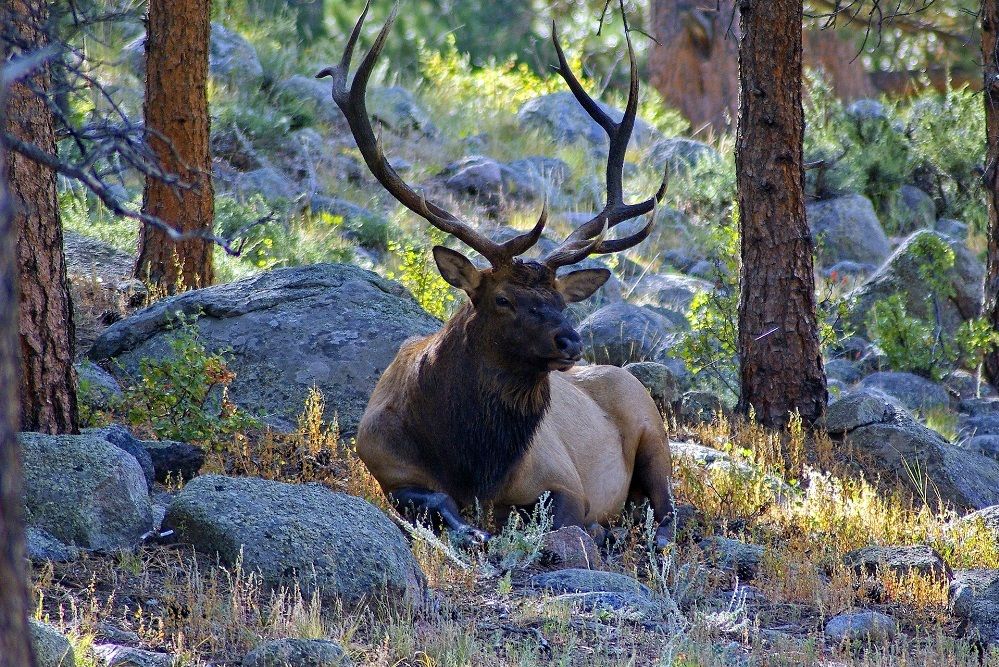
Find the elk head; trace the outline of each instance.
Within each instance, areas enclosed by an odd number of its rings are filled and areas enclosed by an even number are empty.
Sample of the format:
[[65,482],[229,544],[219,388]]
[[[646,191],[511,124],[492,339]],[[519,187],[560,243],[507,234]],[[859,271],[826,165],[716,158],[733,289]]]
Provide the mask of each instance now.
[[[556,70],[566,82],[577,101],[610,138],[606,168],[606,203],[602,210],[573,231],[562,243],[538,261],[518,258],[538,242],[548,220],[547,201],[534,228],[507,241],[496,242],[431,201],[405,183],[389,163],[368,118],[365,97],[366,85],[398,12],[397,3],[348,86],[348,74],[353,52],[370,5],[369,0],[353,29],[339,64],[319,71],[316,78],[333,77],[332,97],[346,118],[361,155],[374,177],[404,206],[479,253],[491,266],[480,270],[463,254],[439,245],[433,249],[435,261],[446,282],[464,291],[469,297],[478,334],[490,340],[481,348],[485,354],[502,355],[501,362],[509,363],[511,356],[524,365],[539,370],[565,370],[581,357],[581,339],[563,313],[567,304],[588,298],[611,276],[607,269],[584,269],[557,276],[558,269],[578,263],[590,255],[618,252],[638,244],[648,236],[654,226],[656,207],[666,192],[666,175],[654,196],[633,205],[623,202],[623,169],[626,150],[637,117],[638,77],[635,57],[627,27],[625,32],[631,69],[629,94],[622,120],[615,122],[586,92],[569,67],[553,22],[552,36],[559,64]],[[641,230],[621,238],[607,239],[607,230],[623,222],[651,212],[647,223]]]

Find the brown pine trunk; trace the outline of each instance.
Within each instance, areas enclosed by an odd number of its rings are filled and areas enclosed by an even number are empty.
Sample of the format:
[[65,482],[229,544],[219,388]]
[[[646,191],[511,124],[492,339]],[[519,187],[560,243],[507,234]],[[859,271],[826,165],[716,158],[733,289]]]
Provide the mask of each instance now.
[[[148,4],[148,26],[146,44],[146,93],[144,109],[146,125],[150,133],[149,142],[167,173],[176,174],[183,182],[195,185],[192,189],[177,190],[159,179],[147,176],[144,190],[143,211],[162,220],[180,232],[206,232],[211,230],[214,212],[209,145],[209,125],[207,86],[210,0],[150,0]],[[189,238],[174,243],[161,229],[146,225],[141,230],[135,276],[164,288],[169,293],[210,285],[213,279],[212,242],[202,238]]]
[[[20,343],[22,366],[20,393],[23,429],[53,433],[75,433],[78,426],[76,379],[74,369],[74,329],[54,171],[12,152],[7,161],[17,235],[17,254],[20,271]],[[53,155],[57,152],[53,118],[44,101],[22,83],[12,86],[7,111],[7,132]],[[20,40],[26,44],[44,46],[46,39],[43,33],[46,10],[45,0],[10,0],[2,11],[0,18],[20,32]],[[46,91],[50,88],[50,74],[44,69],[32,79],[33,84]]]
[[739,25],[737,15],[733,16],[734,0],[721,0],[717,3],[698,0],[654,0],[652,4],[652,29],[657,41],[649,56],[650,81],[667,104],[679,110],[691,123],[696,131],[707,124],[721,130],[735,123],[738,98],[737,54]]
[[[27,585],[26,551],[23,530],[21,469],[17,436],[19,416],[18,389],[19,382],[17,285],[18,279],[16,244],[17,231],[12,214],[12,206],[7,187],[7,158],[0,142],[0,667],[29,667],[34,664],[28,628],[29,596]],[[5,121],[3,91],[0,89],[0,128]],[[7,54],[4,43],[0,40],[0,64],[5,63]],[[7,12],[0,12],[0,19],[7,19]]]
[[[738,47],[740,23],[734,0],[652,0],[652,27],[658,44],[654,44],[649,59],[650,80],[667,104],[679,110],[697,130],[706,125],[723,130],[734,124],[738,108]],[[874,87],[857,54],[856,46],[834,30],[805,30],[803,49],[806,66],[824,71],[838,97],[849,100],[874,95]]]
[[803,114],[801,100],[802,51],[802,0],[740,0],[742,38],[739,53],[741,91],[736,160],[742,262],[738,344],[740,357],[741,392],[740,409],[746,413],[752,408],[761,423],[772,427],[786,424],[790,413],[796,410],[807,424],[822,417],[827,396],[818,335],[813,267],[813,246],[806,221],[803,186]]
[[[999,75],[999,0],[982,0],[980,12],[981,22],[981,40],[983,71],[983,84],[986,130],[986,169],[984,179],[989,219],[986,275],[983,314],[994,328],[999,328],[999,86],[996,82]],[[985,371],[988,378],[993,384],[999,382],[999,350],[991,350],[985,359]]]

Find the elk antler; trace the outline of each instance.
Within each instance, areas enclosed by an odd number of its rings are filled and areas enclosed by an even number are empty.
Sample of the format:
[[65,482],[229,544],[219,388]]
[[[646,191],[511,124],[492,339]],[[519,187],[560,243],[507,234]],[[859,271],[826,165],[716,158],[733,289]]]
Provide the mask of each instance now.
[[[630,80],[629,95],[621,122],[614,122],[592,97],[587,94],[571,70],[558,38],[555,22],[552,23],[552,37],[559,61],[558,71],[583,109],[602,127],[609,137],[609,146],[606,173],[607,200],[604,209],[574,231],[541,261],[554,270],[580,261],[589,255],[612,253],[632,247],[646,238],[653,228],[657,204],[666,194],[668,170],[657,192],[650,198],[636,204],[625,204],[623,200],[623,170],[625,155],[637,114],[639,84],[636,61],[627,25],[625,30],[630,66]],[[642,230],[621,239],[603,240],[607,230],[625,221],[649,212],[653,213]]]
[[534,228],[503,243],[493,241],[407,185],[388,162],[370,123],[366,109],[365,90],[376,61],[383,47],[398,12],[397,1],[370,50],[365,56],[348,88],[347,81],[352,55],[370,5],[368,0],[351,33],[339,64],[325,68],[317,74],[316,78],[333,77],[332,97],[346,118],[359,150],[370,171],[386,190],[405,206],[443,231],[454,236],[488,259],[494,267],[508,263],[535,244],[540,237],[547,220],[547,201]]

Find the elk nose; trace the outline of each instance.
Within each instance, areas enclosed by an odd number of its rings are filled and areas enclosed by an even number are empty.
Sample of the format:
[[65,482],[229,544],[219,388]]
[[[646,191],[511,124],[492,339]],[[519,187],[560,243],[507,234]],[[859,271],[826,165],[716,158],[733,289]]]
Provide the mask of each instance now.
[[555,336],[554,342],[558,351],[568,358],[578,359],[581,355],[582,351],[582,343],[579,335],[574,331],[567,333],[560,333]]

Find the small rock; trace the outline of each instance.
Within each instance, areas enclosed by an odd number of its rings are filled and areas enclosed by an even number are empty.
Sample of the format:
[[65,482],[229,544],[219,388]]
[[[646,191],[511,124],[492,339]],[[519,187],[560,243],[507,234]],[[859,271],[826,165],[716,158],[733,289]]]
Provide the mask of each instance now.
[[968,225],[957,220],[945,218],[939,218],[934,225],[934,230],[957,240],[966,240],[968,235]]
[[698,294],[713,292],[713,286],[709,282],[688,276],[676,274],[654,274],[650,273],[643,276],[633,287],[631,294],[636,303],[658,306],[685,315],[689,310],[692,302]]
[[[606,151],[609,141],[607,134],[585,111],[579,104],[571,92],[566,91],[543,95],[529,100],[521,106],[517,115],[521,128],[542,131],[560,144],[570,144],[582,140],[595,149]],[[661,137],[660,133],[642,119],[636,118],[632,142],[639,147],[648,146]],[[597,101],[597,105],[617,123],[624,116],[622,111]]]
[[985,434],[971,436],[961,443],[961,447],[970,451],[975,452],[995,460],[999,461],[999,434]]
[[977,374],[961,369],[955,369],[944,378],[943,382],[945,387],[962,401],[969,400],[995,398],[999,397],[999,393],[984,377],[979,378]]
[[764,548],[758,545],[750,544],[734,539],[717,536],[712,536],[704,539],[698,545],[712,561],[724,569],[733,570],[740,579],[749,580],[755,578],[759,565],[764,553]]
[[904,575],[913,572],[923,575],[930,575],[950,578],[951,574],[950,568],[945,564],[940,555],[927,545],[906,545],[904,546],[869,546],[854,550],[844,555],[844,563],[848,566],[853,567],[858,573],[872,575],[879,570],[888,569],[898,575]]
[[949,588],[951,611],[957,617],[968,622],[970,639],[979,639],[991,645],[999,644],[999,570],[993,569],[956,570]]
[[172,655],[112,644],[105,644],[93,646],[93,652],[104,667],[171,667],[177,662]]
[[395,132],[403,134],[415,132],[426,137],[436,137],[439,132],[424,109],[418,105],[412,93],[398,85],[390,87],[376,87],[369,90],[367,94],[367,108],[373,120],[387,127]]
[[136,632],[122,630],[107,622],[100,622],[98,625],[98,630],[102,638],[106,639],[110,643],[118,645],[131,644],[136,644],[140,642],[140,637]]
[[827,378],[841,381],[847,384],[851,384],[857,381],[861,378],[861,373],[856,363],[846,359],[832,359],[823,363]]
[[713,421],[718,414],[724,414],[728,412],[722,401],[716,394],[705,391],[688,391],[682,396],[681,419],[687,423],[707,423]]
[[897,632],[897,626],[894,619],[882,613],[873,611],[858,611],[843,613],[833,617],[827,623],[825,629],[825,637],[834,644],[856,641],[884,644],[894,638]]
[[242,667],[349,667],[352,663],[342,648],[334,642],[320,639],[281,639],[265,642],[258,646],[243,659]]
[[847,115],[858,122],[875,121],[888,119],[888,114],[883,104],[878,100],[867,98],[861,98],[850,103],[845,110]]
[[966,398],[960,401],[959,406],[959,412],[965,414],[976,416],[990,414],[999,414],[999,397],[994,397],[993,396],[980,398]]
[[592,537],[578,526],[567,526],[543,535],[541,545],[542,561],[561,568],[582,569],[593,569],[598,570],[602,568],[603,562],[598,549]]
[[50,625],[30,619],[29,624],[32,645],[35,655],[36,667],[75,667],[75,656],[72,646],[67,638]]
[[79,550],[74,546],[66,545],[44,530],[33,526],[27,526],[25,534],[28,556],[30,560],[37,562],[51,561],[56,563],[71,562],[76,560],[79,556]]
[[888,216],[890,221],[889,225],[896,233],[907,234],[919,229],[933,228],[936,221],[936,207],[932,198],[922,190],[914,186],[908,185],[902,185],[894,194],[889,206]]

